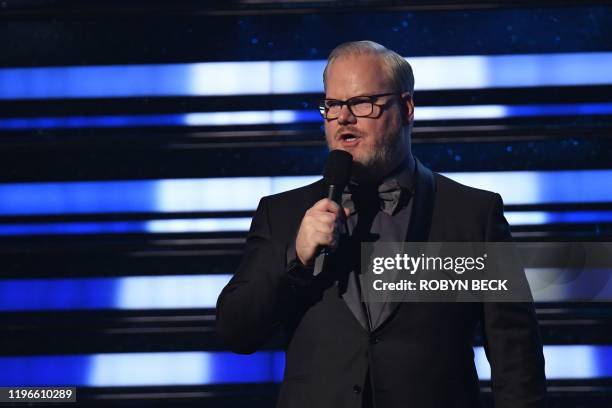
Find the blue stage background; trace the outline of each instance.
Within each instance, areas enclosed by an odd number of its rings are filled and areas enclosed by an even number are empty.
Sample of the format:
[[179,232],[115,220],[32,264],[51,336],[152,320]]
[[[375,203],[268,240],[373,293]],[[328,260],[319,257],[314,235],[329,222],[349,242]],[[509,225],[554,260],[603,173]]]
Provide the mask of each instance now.
[[[232,355],[214,334],[214,309],[217,296],[237,266],[254,209],[261,197],[308,184],[319,178],[327,155],[320,117],[316,109],[325,58],[334,46],[348,40],[371,39],[399,52],[413,65],[416,83],[413,151],[425,165],[465,184],[501,193],[515,240],[522,242],[553,241],[611,241],[612,233],[612,5],[545,2],[510,7],[504,3],[425,2],[417,7],[394,2],[259,2],[181,2],[171,5],[160,2],[93,3],[76,7],[44,0],[21,3],[8,1],[0,17],[0,157],[0,257],[4,260],[0,277],[0,315],[3,319],[0,355],[0,386],[37,385],[77,385],[84,401],[136,405],[155,399],[175,405],[272,406],[283,369],[282,338],[273,337],[263,350],[251,356]],[[612,306],[606,303],[576,303],[569,291],[537,304],[545,347],[551,402],[557,407],[612,405]],[[473,349],[486,404],[490,404],[490,372],[479,336]]]

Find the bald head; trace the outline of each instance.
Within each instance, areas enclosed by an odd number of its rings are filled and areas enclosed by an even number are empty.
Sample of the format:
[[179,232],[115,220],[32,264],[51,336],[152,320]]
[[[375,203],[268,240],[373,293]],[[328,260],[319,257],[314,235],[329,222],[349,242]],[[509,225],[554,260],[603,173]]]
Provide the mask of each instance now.
[[357,41],[344,43],[336,47],[329,55],[323,75],[324,88],[327,90],[327,80],[329,68],[335,60],[343,57],[365,55],[370,55],[381,59],[383,70],[391,81],[396,91],[400,93],[407,92],[412,96],[414,91],[414,78],[412,69],[410,65],[405,59],[395,52],[373,41]]

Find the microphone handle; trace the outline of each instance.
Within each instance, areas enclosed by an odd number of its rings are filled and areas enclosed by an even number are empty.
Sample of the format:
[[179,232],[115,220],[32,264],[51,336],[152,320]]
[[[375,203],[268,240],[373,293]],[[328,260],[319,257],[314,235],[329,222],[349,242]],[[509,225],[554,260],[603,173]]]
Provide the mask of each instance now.
[[[327,248],[322,248],[317,256],[315,260],[313,271],[313,275],[316,276],[323,271],[325,264],[325,259],[329,253]],[[337,203],[341,207],[342,194],[342,190],[335,185],[328,185],[328,191],[327,198]]]
[[339,205],[341,206],[342,190],[335,185],[329,185],[328,188],[328,193],[327,198],[335,202]]

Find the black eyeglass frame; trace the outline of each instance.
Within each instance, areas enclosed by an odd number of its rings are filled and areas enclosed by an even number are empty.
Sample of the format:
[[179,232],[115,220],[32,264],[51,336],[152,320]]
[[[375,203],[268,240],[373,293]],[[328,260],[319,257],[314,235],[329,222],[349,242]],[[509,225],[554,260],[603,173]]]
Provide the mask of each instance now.
[[[360,95],[352,97],[346,100],[342,100],[326,98],[319,101],[319,112],[324,119],[328,119],[330,120],[337,119],[337,117],[331,118],[331,119],[327,117],[327,113],[328,109],[326,106],[326,101],[331,101],[338,102],[341,110],[343,105],[346,105],[353,116],[358,117],[369,117],[374,111],[374,106],[383,107],[386,105],[384,104],[375,104],[376,100],[381,97],[386,96],[396,95],[401,97],[403,93],[399,92],[393,92],[389,93],[385,93],[370,95]],[[366,98],[370,99],[370,104],[372,105],[370,113],[363,115],[356,115],[353,111],[351,107],[351,101],[360,98]]]

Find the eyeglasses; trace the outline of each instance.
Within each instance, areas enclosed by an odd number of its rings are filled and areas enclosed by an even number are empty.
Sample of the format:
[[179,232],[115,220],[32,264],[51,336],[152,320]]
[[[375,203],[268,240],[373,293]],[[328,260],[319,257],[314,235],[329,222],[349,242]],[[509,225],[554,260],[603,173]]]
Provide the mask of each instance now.
[[402,95],[396,92],[394,93],[385,93],[372,95],[356,96],[344,101],[333,99],[324,99],[319,102],[319,111],[322,117],[326,119],[335,119],[339,117],[341,113],[343,105],[346,105],[354,117],[367,117],[373,114],[375,106],[383,108],[385,104],[376,104],[377,99],[384,96],[397,95]]

